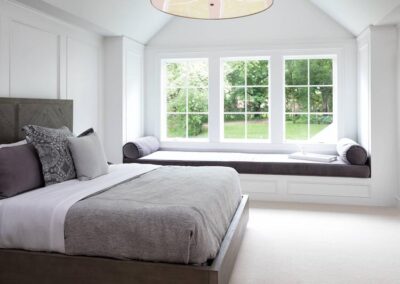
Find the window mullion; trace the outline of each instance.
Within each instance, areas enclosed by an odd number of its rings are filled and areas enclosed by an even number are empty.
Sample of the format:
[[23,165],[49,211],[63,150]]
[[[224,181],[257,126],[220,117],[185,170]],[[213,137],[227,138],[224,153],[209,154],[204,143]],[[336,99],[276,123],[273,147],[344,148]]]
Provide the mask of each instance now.
[[220,86],[221,70],[219,57],[215,56],[211,56],[209,59],[209,86],[208,90],[209,94],[208,115],[209,135],[209,139],[211,143],[216,143],[220,142],[222,130],[221,121],[221,117],[223,117],[223,103],[221,109],[221,95],[223,98],[223,92]]
[[311,108],[310,103],[311,105],[310,96],[310,59],[308,59],[308,89],[307,87],[308,95],[308,140],[312,139],[311,138],[311,127],[310,123],[311,117],[310,111],[311,113]]
[[247,126],[247,108],[248,94],[247,77],[247,59],[245,62],[245,73],[244,71],[245,79],[245,111],[245,137],[246,141],[248,139]]
[[285,108],[284,67],[285,62],[282,55],[272,55],[269,64],[270,71],[269,76],[270,92],[269,90],[270,100],[269,113],[270,133],[270,137],[271,143],[276,144],[283,143],[285,135]]
[[[188,110],[189,112],[188,103],[188,94],[189,90],[188,77],[188,72],[186,71],[185,74],[185,79],[184,86],[185,84],[186,107],[185,119],[186,121],[186,138],[189,138],[189,121]],[[186,69],[187,71],[188,67],[188,63],[186,63]]]

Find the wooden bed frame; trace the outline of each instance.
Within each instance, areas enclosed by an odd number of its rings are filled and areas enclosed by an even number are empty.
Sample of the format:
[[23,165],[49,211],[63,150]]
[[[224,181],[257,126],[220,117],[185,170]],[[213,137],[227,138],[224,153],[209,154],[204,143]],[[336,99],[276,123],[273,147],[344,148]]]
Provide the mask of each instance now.
[[[50,284],[121,284],[130,283],[151,284],[155,283],[172,284],[223,284],[228,283],[246,228],[249,216],[249,203],[248,196],[244,195],[229,227],[216,258],[207,266],[184,265],[146,262],[129,260],[125,261],[98,257],[70,256],[55,253],[33,252],[18,250],[0,249],[0,283],[9,284],[29,284],[33,283]],[[72,130],[73,122],[73,102],[68,100],[16,99],[12,98],[0,98],[0,144],[17,142],[25,138],[20,128],[28,123],[53,128],[58,128],[65,125]]]
[[200,266],[132,261],[126,261],[95,257],[73,256],[51,253],[31,252],[15,250],[0,250],[0,283],[11,284],[29,284],[33,283],[48,284],[129,284],[135,283],[146,284],[155,284],[159,283],[168,284],[228,284],[245,231],[249,216],[249,203],[248,196],[244,195],[221,245],[218,255],[209,266]]

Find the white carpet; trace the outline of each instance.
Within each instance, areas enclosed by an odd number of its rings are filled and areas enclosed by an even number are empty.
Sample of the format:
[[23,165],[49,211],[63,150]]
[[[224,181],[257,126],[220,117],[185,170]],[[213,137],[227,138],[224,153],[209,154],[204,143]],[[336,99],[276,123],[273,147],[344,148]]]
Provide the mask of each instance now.
[[400,284],[400,211],[395,209],[331,206],[327,205],[269,204],[252,204],[248,228],[237,259],[231,280],[231,284],[243,284],[247,283],[290,284],[302,283],[307,284]]

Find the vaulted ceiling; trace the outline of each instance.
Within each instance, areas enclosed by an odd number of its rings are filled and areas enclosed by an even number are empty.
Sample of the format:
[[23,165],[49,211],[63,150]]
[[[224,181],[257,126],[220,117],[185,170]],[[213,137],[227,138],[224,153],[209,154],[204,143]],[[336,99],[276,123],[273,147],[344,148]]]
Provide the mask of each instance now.
[[391,22],[387,22],[387,17],[400,6],[400,0],[322,0],[309,0],[350,31],[357,36],[370,25],[391,24],[399,23],[400,17],[392,17],[395,15],[392,15]]
[[149,0],[15,0],[42,11],[63,20],[77,24],[85,28],[107,36],[114,35],[123,35],[143,44],[147,43],[172,17],[160,12],[153,8]]
[[[173,18],[165,14],[154,9],[148,0],[38,0],[14,0],[30,6],[69,22],[74,23],[104,35],[123,35],[145,44],[161,29]],[[348,30],[355,36],[359,35],[366,28],[371,25],[390,24],[396,24],[400,23],[400,0],[308,0]],[[296,0],[284,0],[287,1],[298,1]]]

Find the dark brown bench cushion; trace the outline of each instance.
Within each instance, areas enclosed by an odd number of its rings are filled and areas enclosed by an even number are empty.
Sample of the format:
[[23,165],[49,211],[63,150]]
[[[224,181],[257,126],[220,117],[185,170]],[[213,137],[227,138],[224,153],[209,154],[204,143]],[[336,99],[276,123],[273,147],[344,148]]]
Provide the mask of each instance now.
[[341,160],[331,163],[321,163],[288,159],[287,155],[273,154],[248,154],[209,152],[189,152],[167,151],[158,151],[147,156],[137,159],[131,159],[124,156],[124,163],[135,163],[165,165],[194,166],[223,166],[235,168],[239,173],[246,174],[290,175],[308,176],[339,177],[368,178],[371,176],[370,165],[349,165]]

